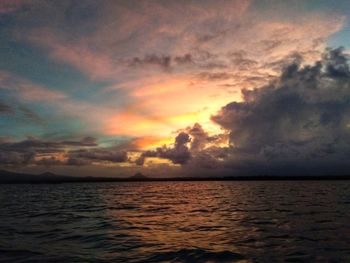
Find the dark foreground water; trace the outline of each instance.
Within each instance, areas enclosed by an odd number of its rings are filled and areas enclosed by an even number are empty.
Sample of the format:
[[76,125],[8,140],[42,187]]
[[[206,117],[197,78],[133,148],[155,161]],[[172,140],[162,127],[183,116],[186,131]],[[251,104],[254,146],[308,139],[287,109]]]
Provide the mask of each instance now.
[[58,185],[0,185],[0,261],[12,262],[210,262],[350,262],[350,181],[289,181],[235,182],[177,182],[64,184]]

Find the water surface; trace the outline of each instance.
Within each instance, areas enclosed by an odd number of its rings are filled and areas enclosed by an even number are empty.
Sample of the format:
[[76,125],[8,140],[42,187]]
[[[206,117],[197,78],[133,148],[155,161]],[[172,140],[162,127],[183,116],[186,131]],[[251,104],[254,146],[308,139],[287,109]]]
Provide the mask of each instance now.
[[350,181],[280,181],[212,182],[134,182],[112,183],[83,183],[52,185],[0,185],[0,261],[11,262],[58,262],[212,262],[350,262]]

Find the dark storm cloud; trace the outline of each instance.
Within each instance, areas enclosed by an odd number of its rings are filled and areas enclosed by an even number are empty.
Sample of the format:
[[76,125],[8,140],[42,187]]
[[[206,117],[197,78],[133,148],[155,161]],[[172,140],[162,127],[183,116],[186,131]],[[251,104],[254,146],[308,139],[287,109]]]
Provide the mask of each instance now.
[[0,164],[3,165],[26,165],[33,162],[34,161],[35,153],[36,152],[26,151],[21,151],[23,152],[15,151],[6,151],[0,150]]
[[[190,174],[214,171],[221,174],[238,174],[242,175],[265,174],[340,174],[350,173],[350,165],[347,161],[350,157],[350,74],[348,56],[340,49],[327,50],[320,60],[311,65],[302,65],[301,57],[296,54],[286,59],[290,63],[284,62],[284,68],[279,77],[271,80],[269,84],[262,87],[250,90],[242,89],[243,102],[232,102],[223,107],[218,114],[212,117],[213,121],[220,125],[227,133],[210,136],[198,123],[181,131],[176,138],[174,147],[161,147],[153,151],[144,152],[136,163],[142,165],[146,157],[155,157],[169,159],[174,163],[181,164],[186,172]],[[219,146],[227,140],[230,144],[225,147]]]
[[135,163],[139,165],[143,165],[147,157],[167,159],[171,161],[174,164],[179,164],[192,167],[198,166],[208,168],[213,168],[218,167],[218,160],[224,158],[226,155],[227,148],[221,148],[213,145],[226,141],[226,134],[220,134],[211,136],[205,131],[199,123],[195,123],[192,127],[188,127],[180,131],[175,139],[174,147],[162,146],[164,147],[159,147],[155,150],[146,151],[141,154],[140,158],[137,159]]
[[17,142],[10,142],[2,141],[0,144],[0,165],[12,165],[16,166],[32,164],[45,166],[62,165],[87,165],[100,162],[101,163],[105,162],[116,163],[128,162],[128,156],[126,151],[118,149],[98,147],[96,138],[92,137],[85,137],[80,140],[47,141],[29,137],[28,139]]
[[259,83],[267,81],[265,80],[270,80],[274,78],[275,77],[269,74],[261,74],[257,75],[259,74],[256,75],[248,76],[244,78],[244,81],[251,83]]
[[90,137],[86,137],[80,140],[74,141],[47,141],[31,137],[30,137],[25,140],[17,142],[13,142],[3,141],[0,144],[0,165],[24,165],[32,163],[40,164],[44,164],[46,165],[50,163],[52,164],[54,163],[58,165],[59,161],[50,157],[45,159],[45,158],[40,161],[35,161],[35,157],[42,154],[47,155],[61,153],[63,153],[67,147],[86,147],[97,146],[95,138]]
[[192,127],[188,127],[184,130],[189,136],[190,134],[191,142],[190,140],[191,144],[190,150],[193,152],[197,152],[202,150],[209,144],[217,144],[222,142],[226,139],[224,134],[221,134],[210,136],[203,128],[199,123],[195,123]]
[[293,52],[293,53],[290,54],[280,59],[275,60],[275,61],[265,63],[260,67],[263,68],[271,68],[272,70],[280,72],[281,71],[288,66],[292,64],[299,63],[303,60],[302,59],[303,55],[302,54]]
[[168,146],[159,147],[154,151],[147,151],[142,153],[140,157],[136,160],[136,164],[140,165],[144,165],[145,158],[150,157],[156,157],[169,160],[174,164],[180,164],[182,165],[187,163],[191,157],[191,154],[189,149],[187,145],[191,140],[189,135],[188,134],[184,132],[180,132],[175,139],[175,143],[173,148],[167,147]]
[[335,79],[342,79],[347,82],[348,89],[349,87],[350,72],[349,69],[349,62],[348,64],[349,56],[344,54],[343,55],[343,51],[342,47],[337,49],[331,50],[323,55],[323,60],[326,61],[325,68],[326,66],[326,71],[328,76]]
[[157,151],[158,154],[157,157],[171,160],[174,164],[185,164],[190,159],[191,155],[189,149],[187,145],[190,141],[190,137],[187,133],[183,132],[180,132],[175,139],[175,141],[174,148],[168,148],[166,147],[158,148]]
[[220,169],[222,160],[228,156],[228,147],[222,147],[216,146],[227,141],[227,135],[225,134],[209,135],[203,128],[199,123],[195,123],[192,127],[187,127],[184,131],[189,135],[191,139],[190,143],[190,152],[191,156],[190,160],[186,163],[187,169],[195,171],[199,169],[210,170],[216,169]]
[[216,169],[220,168],[220,163],[217,158],[216,158],[213,156],[207,151],[201,151],[192,156],[191,162],[188,164],[187,168],[190,169],[192,168],[194,171],[200,169]]
[[203,149],[205,146],[208,140],[208,133],[206,133],[200,124],[196,123],[195,123],[193,127],[189,127],[187,130],[188,132],[192,137],[193,138],[191,144],[191,150],[195,150],[194,151]]
[[280,172],[282,168],[293,167],[293,171],[312,173],[333,172],[329,170],[322,170],[332,168],[338,172],[349,172],[347,161],[350,156],[350,75],[348,58],[340,48],[333,50],[328,50],[323,56],[322,60],[318,61],[313,65],[300,66],[301,61],[297,59],[286,67],[279,78],[268,85],[258,89],[248,90],[242,90],[243,101],[228,103],[217,115],[212,117],[213,121],[220,125],[229,132],[229,137],[232,148],[231,152],[232,158],[225,164],[233,169],[239,167],[243,167],[249,163],[250,172]]
[[127,162],[128,160],[128,156],[126,151],[114,150],[112,149],[96,148],[94,149],[82,149],[74,151],[69,152],[68,155],[69,159],[68,160],[68,164],[75,165],[83,163],[85,164],[94,161],[105,161],[114,163],[118,163]]
[[25,151],[32,150],[39,151],[44,150],[46,153],[46,151],[51,149],[55,151],[63,148],[69,146],[96,146],[96,139],[91,137],[86,137],[78,141],[47,141],[39,139],[32,137],[28,137],[27,139],[22,141],[16,142],[6,142],[0,143],[0,150],[19,151]]

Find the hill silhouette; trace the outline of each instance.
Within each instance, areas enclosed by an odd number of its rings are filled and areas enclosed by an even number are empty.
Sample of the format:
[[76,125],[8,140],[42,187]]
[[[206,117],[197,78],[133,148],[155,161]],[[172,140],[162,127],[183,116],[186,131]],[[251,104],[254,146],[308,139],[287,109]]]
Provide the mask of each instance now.
[[130,177],[129,178],[129,179],[134,180],[147,180],[150,178],[146,176],[141,173],[136,173],[136,174]]

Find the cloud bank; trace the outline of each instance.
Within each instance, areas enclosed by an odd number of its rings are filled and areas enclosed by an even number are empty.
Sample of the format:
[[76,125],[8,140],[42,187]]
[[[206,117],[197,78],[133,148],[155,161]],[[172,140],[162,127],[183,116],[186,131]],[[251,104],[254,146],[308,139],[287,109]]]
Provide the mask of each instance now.
[[[5,165],[35,165],[39,166],[68,165],[83,165],[121,163],[144,165],[147,158],[168,159],[173,165],[180,166],[182,173],[204,175],[210,173],[219,175],[228,174],[251,175],[266,174],[345,174],[350,172],[348,161],[350,154],[350,78],[349,57],[342,48],[326,50],[320,59],[311,65],[304,63],[301,56],[296,55],[292,61],[286,62],[281,74],[262,87],[242,90],[242,101],[228,103],[210,118],[221,127],[223,133],[211,135],[198,123],[179,131],[172,146],[167,145],[151,150],[143,151],[134,147],[128,148],[126,143],[123,147],[102,147],[97,144],[97,138],[87,137],[77,140],[46,141],[31,137],[20,142],[9,142],[3,139],[0,144],[0,164]],[[0,104],[1,114],[8,114],[12,108],[3,102]],[[138,158],[130,159],[129,151],[139,153]]]
[[[217,139],[220,135],[210,137],[198,123],[180,133],[177,138],[187,138],[182,143],[191,143],[190,147],[175,143],[174,148],[165,151],[181,154],[181,159],[187,162],[178,162],[189,168],[215,168],[215,172],[254,174],[273,174],[300,173],[304,174],[349,173],[350,169],[348,162],[350,155],[350,75],[348,57],[341,48],[326,51],[320,60],[311,65],[303,65],[299,56],[291,63],[285,66],[280,76],[265,86],[249,90],[242,89],[242,102],[232,102],[223,107],[212,119],[216,123],[227,133],[229,144],[224,147],[210,146],[211,140]],[[164,154],[163,150],[159,149],[155,152],[145,153],[144,157],[150,156],[168,159],[175,163],[173,158]],[[178,151],[179,145],[185,147],[186,151]]]
[[85,137],[80,140],[69,140],[53,141],[43,140],[36,138],[30,137],[25,140],[17,142],[0,141],[0,164],[4,166],[12,166],[14,167],[30,165],[48,166],[61,165],[88,165],[93,163],[97,164],[102,163],[117,163],[128,162],[128,156],[126,151],[120,150],[113,148],[106,148],[98,146],[96,138],[90,137]]
[[[279,4],[269,0],[265,6],[250,0],[157,1],[142,1],[132,0],[80,1],[3,0],[0,4],[0,14],[3,25],[0,30],[2,63],[0,73],[0,150],[2,163],[7,166],[57,166],[65,173],[64,166],[82,165],[78,170],[116,168],[122,170],[127,166],[144,171],[151,166],[159,171],[165,167],[178,171],[202,174],[208,171],[235,173],[261,173],[280,172],[284,166],[289,170],[311,172],[323,170],[320,165],[344,167],[347,145],[347,107],[348,59],[342,50],[329,50],[320,58],[326,44],[336,46],[348,42],[342,38],[348,27],[346,2],[338,5],[299,3],[296,7],[293,3]],[[88,135],[93,136],[88,139],[76,139]],[[60,138],[74,138],[65,141]]]

